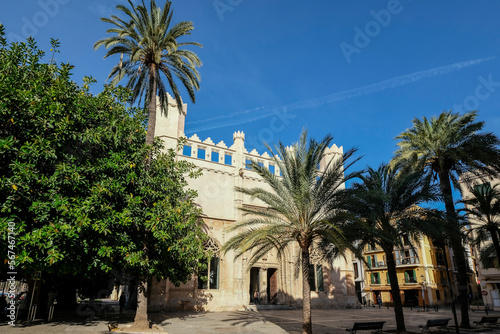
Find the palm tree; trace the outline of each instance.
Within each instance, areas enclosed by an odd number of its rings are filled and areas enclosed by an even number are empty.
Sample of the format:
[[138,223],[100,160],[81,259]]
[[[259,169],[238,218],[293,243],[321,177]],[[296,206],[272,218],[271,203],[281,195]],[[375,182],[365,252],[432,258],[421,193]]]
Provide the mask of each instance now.
[[[444,256],[447,252],[448,247],[449,249],[450,232],[446,227],[446,222],[447,218],[444,212],[435,210],[430,217],[431,219],[424,220],[419,223],[418,230],[432,240],[433,246],[440,250]],[[455,300],[452,285],[452,281],[448,263],[448,261],[444,261],[448,284],[447,287],[452,301]],[[452,302],[452,311],[456,334],[459,334],[459,326],[456,311],[455,303]],[[454,231],[450,231],[457,233],[459,238],[464,236],[458,228]],[[464,224],[463,218],[461,219],[459,224]]]
[[401,332],[406,330],[394,255],[394,249],[405,246],[403,236],[413,235],[413,240],[419,237],[416,229],[420,222],[430,215],[429,211],[416,207],[420,203],[437,199],[435,190],[431,187],[429,182],[425,182],[422,177],[423,171],[404,173],[400,173],[399,168],[390,168],[387,164],[382,164],[376,169],[369,168],[360,178],[362,182],[353,184],[350,190],[350,197],[348,209],[356,218],[348,230],[353,238],[359,238],[361,247],[367,244],[380,246],[384,251],[393,300],[397,331]]
[[282,177],[276,176],[256,161],[251,162],[252,168],[272,190],[269,191],[261,188],[237,188],[237,191],[262,201],[268,207],[245,207],[241,209],[247,219],[234,225],[229,232],[237,232],[223,247],[223,251],[236,250],[238,257],[248,251],[252,251],[249,260],[249,267],[272,249],[277,249],[279,257],[295,243],[300,247],[300,270],[302,274],[303,312],[303,325],[302,333],[312,333],[310,288],[308,279],[311,250],[322,242],[328,244],[340,253],[344,252],[347,246],[338,223],[345,217],[339,207],[344,189],[344,182],[354,176],[345,176],[343,172],[353,164],[344,165],[355,151],[351,149],[342,156],[326,162],[326,166],[320,171],[319,167],[325,152],[333,138],[328,134],[320,143],[312,139],[307,140],[307,132],[303,131],[298,142],[288,148],[281,143],[272,149],[267,146],[276,165],[282,173]]
[[472,196],[474,197],[460,201],[465,207],[462,211],[466,212],[468,216],[475,219],[470,221],[471,225],[476,238],[475,243],[479,245],[491,236],[491,240],[494,247],[497,258],[500,258],[499,228],[500,224],[500,192],[497,184],[492,187],[488,185],[477,186],[471,189]]
[[[121,55],[119,63],[111,71],[108,78],[112,78],[111,84],[117,85],[124,77],[129,77],[126,87],[132,91],[132,103],[139,99],[140,104],[143,96],[148,106],[148,125],[146,139],[146,144],[152,145],[155,133],[157,95],[158,95],[162,111],[166,113],[168,108],[167,97],[163,76],[166,80],[174,96],[179,112],[182,112],[182,100],[174,77],[178,78],[187,91],[192,102],[195,103],[195,90],[199,90],[199,84],[200,76],[196,68],[201,66],[201,61],[193,51],[183,48],[188,45],[201,46],[201,44],[193,42],[178,42],[180,38],[190,34],[194,28],[192,22],[182,21],[171,27],[172,13],[170,0],[166,2],[163,8],[157,6],[155,0],[150,0],[149,12],[143,0],[142,5],[134,6],[131,0],[127,0],[130,8],[120,4],[115,7],[124,13],[128,19],[123,19],[113,15],[109,18],[100,18],[104,22],[110,23],[115,26],[106,31],[114,35],[97,41],[94,45],[94,50],[104,45],[108,50],[104,58],[117,54]],[[124,54],[127,58],[123,59]]]
[[450,231],[450,242],[455,254],[458,272],[458,283],[462,313],[461,327],[470,327],[468,308],[468,296],[467,291],[468,271],[462,239],[459,232],[460,226],[454,204],[452,193],[452,185],[459,190],[458,178],[467,171],[477,174],[491,174],[500,167],[500,152],[498,148],[499,140],[493,133],[481,133],[485,122],[476,122],[477,112],[471,111],[462,115],[450,111],[441,113],[438,117],[432,117],[430,121],[425,117],[421,120],[413,119],[413,127],[400,134],[396,139],[400,140],[393,162],[406,164],[410,169],[425,170],[439,179],[439,185],[446,209],[447,219],[447,227]]
[[[143,0],[141,5],[134,6],[131,0],[128,0],[129,7],[120,4],[115,7],[126,15],[127,19],[122,19],[115,15],[110,18],[101,18],[103,22],[111,23],[114,27],[106,31],[114,36],[98,40],[94,45],[94,50],[104,45],[108,50],[104,58],[120,53],[120,62],[110,71],[111,84],[116,85],[125,77],[129,77],[126,87],[132,91],[132,103],[139,99],[139,105],[143,96],[145,102],[148,106],[148,124],[146,138],[146,145],[152,145],[154,140],[156,119],[157,99],[158,94],[162,111],[166,113],[168,105],[167,94],[163,78],[165,78],[174,96],[179,112],[182,112],[182,101],[175,78],[179,80],[186,89],[192,102],[195,103],[195,90],[199,90],[199,83],[200,77],[196,67],[201,66],[201,62],[195,53],[183,47],[191,45],[202,47],[199,43],[177,41],[183,37],[189,35],[194,28],[192,22],[184,21],[171,26],[172,17],[171,2],[167,0],[163,8],[158,7],[155,0],[150,0],[149,11]],[[134,324],[140,328],[149,326],[147,311],[147,301],[148,277],[143,276],[139,278],[138,291],[138,304]],[[143,246],[144,253],[148,254],[149,246],[146,242]]]

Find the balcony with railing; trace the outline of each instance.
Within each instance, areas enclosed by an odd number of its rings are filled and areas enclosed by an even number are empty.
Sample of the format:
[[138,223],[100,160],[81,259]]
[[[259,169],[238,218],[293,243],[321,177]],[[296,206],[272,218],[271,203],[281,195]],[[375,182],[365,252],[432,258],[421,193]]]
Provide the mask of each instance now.
[[385,262],[386,261],[376,261],[378,262],[373,262],[368,264],[368,268],[371,269],[385,268],[387,266]]
[[416,256],[413,256],[409,257],[404,257],[396,258],[396,265],[399,266],[408,266],[417,265],[419,264],[419,260]]

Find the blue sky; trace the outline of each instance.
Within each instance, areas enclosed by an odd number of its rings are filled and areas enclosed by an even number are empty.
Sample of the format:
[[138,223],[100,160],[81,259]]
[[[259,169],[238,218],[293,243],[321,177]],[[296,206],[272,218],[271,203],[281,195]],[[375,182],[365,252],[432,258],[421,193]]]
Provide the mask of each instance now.
[[[499,135],[500,108],[500,2],[491,0],[475,1],[413,1],[409,0],[367,1],[227,0],[173,0],[174,21],[193,21],[195,28],[191,40],[203,44],[204,48],[195,50],[203,62],[201,87],[195,105],[189,104],[186,131],[188,135],[196,133],[202,140],[210,136],[215,142],[222,140],[231,145],[233,131],[242,130],[246,133],[246,148],[264,152],[261,141],[289,143],[296,140],[303,127],[308,128],[310,135],[319,139],[327,133],[334,134],[336,144],[345,148],[359,147],[359,154],[365,156],[357,165],[358,169],[389,161],[396,147],[395,136],[409,127],[413,118],[436,115],[445,110],[463,111],[473,109],[479,110],[479,119],[486,122],[486,130]],[[98,20],[116,13],[115,4],[127,2],[116,0],[49,0],[31,1],[3,2],[0,18],[11,41],[33,35],[43,49],[50,50],[50,37],[61,40],[61,51],[56,60],[74,65],[74,80],[80,84],[84,75],[91,75],[99,81],[92,89],[99,92],[117,58],[103,59],[106,49],[92,50],[94,42],[106,36],[105,31],[110,26]]]

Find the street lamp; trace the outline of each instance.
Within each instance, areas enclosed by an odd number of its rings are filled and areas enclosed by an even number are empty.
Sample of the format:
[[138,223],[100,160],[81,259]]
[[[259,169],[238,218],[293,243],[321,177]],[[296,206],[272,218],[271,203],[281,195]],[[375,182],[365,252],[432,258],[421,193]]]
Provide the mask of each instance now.
[[422,283],[422,297],[423,307],[423,311],[427,310],[426,309],[425,294],[425,285],[426,283],[424,279],[425,278],[424,275],[421,275]]

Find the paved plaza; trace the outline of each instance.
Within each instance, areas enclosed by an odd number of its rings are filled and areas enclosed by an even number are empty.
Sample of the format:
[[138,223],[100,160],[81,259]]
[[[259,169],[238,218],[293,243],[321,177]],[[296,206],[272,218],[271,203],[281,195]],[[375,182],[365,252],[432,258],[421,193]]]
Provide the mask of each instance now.
[[[172,313],[154,314],[152,318],[158,326],[157,332],[173,334],[194,334],[215,333],[220,334],[239,333],[294,334],[301,333],[301,323],[302,311],[294,309],[288,310],[270,310],[202,313]],[[313,333],[317,334],[338,333],[346,334],[346,328],[351,327],[355,321],[386,321],[384,328],[384,333],[393,333],[396,328],[393,309],[381,308],[365,308],[361,309],[312,309],[313,327]],[[38,321],[32,324],[19,324],[15,327],[8,326],[5,322],[0,325],[0,333],[4,334],[17,333],[32,333],[43,334],[66,333],[76,334],[83,333],[109,333],[108,326],[109,322],[119,322],[122,326],[133,320],[133,311],[121,316],[109,314],[106,319],[95,319],[91,321],[80,320],[57,321],[49,323]],[[453,318],[451,309],[442,309],[437,312],[419,312],[415,309],[404,308],[407,331],[414,333],[422,333],[418,326],[425,324],[427,319],[442,318]],[[459,333],[500,333],[500,327],[496,328],[476,328],[466,331],[461,329]],[[484,311],[470,312],[471,323],[486,315]],[[489,316],[500,316],[500,311],[489,312]],[[129,331],[116,332],[117,333],[133,333]],[[451,327],[449,333],[456,333]],[[363,331],[359,333],[370,333],[370,331]],[[439,332],[436,328],[431,332]],[[458,320],[461,315],[458,311]],[[451,319],[450,325],[454,324]]]

